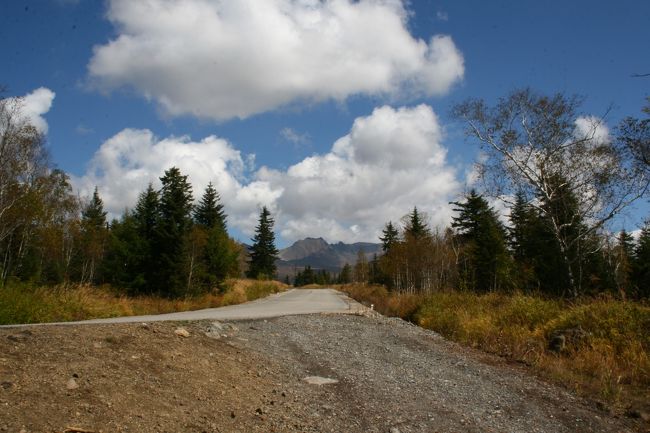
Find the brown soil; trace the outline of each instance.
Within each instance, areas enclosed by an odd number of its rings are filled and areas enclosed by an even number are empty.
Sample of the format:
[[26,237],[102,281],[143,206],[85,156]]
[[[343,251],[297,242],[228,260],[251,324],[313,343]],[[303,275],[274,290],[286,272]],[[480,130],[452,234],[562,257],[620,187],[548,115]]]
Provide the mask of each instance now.
[[[0,432],[377,432],[394,433],[437,432],[627,432],[640,427],[626,419],[614,417],[553,386],[541,382],[507,365],[489,365],[473,352],[448,342],[435,334],[390,318],[328,315],[286,317],[260,321],[234,322],[234,326],[213,325],[209,322],[63,326],[0,329]],[[334,384],[318,386],[305,383],[305,376],[323,376],[340,381]],[[181,327],[189,332],[188,338],[175,333]]]

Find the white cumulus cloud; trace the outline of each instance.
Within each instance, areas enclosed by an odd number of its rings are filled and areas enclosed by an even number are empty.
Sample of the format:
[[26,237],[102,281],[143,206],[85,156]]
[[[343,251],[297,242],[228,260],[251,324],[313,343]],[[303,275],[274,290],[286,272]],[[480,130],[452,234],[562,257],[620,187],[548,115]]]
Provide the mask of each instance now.
[[105,44],[94,47],[94,53],[88,65],[89,77],[100,88],[131,87],[147,98],[155,101],[170,115],[189,115],[220,120],[246,117],[290,104],[331,100],[341,101],[352,95],[399,95],[403,90],[408,94],[438,95],[447,92],[464,74],[463,56],[449,36],[437,35],[427,41],[414,38],[408,31],[408,12],[401,0],[186,0],[182,1],[158,0],[139,1],[109,0],[107,16],[117,30],[117,37]]
[[14,106],[23,118],[19,120],[28,122],[36,128],[40,133],[45,134],[48,132],[48,124],[43,116],[50,110],[56,94],[51,90],[45,87],[41,87],[19,98],[10,98],[5,102],[10,106]]
[[159,179],[167,168],[176,166],[187,176],[194,189],[194,197],[200,197],[209,182],[213,182],[225,203],[230,205],[229,210],[240,216],[247,209],[252,212],[257,203],[272,204],[274,194],[269,194],[258,181],[243,186],[247,160],[226,140],[212,136],[207,137],[200,141],[193,141],[188,137],[170,137],[158,140],[150,130],[125,129],[103,143],[93,157],[85,174],[81,177],[73,177],[73,181],[81,196],[89,197],[96,185],[107,209],[114,217],[121,214],[125,208],[132,208],[137,201],[138,195],[152,182],[155,188],[161,187]]
[[93,158],[85,175],[73,180],[82,195],[90,196],[96,184],[107,208],[116,215],[135,204],[138,195],[152,180],[156,186],[164,170],[174,165],[180,168],[194,186],[195,197],[199,197],[207,183],[212,181],[221,195],[229,217],[229,224],[247,235],[252,234],[261,205],[269,206],[276,219],[276,229],[285,241],[293,241],[308,236],[322,236],[331,241],[376,241],[378,234],[388,220],[396,222],[414,206],[431,216],[432,224],[441,225],[449,222],[451,210],[448,203],[462,189],[456,170],[447,164],[442,129],[437,116],[428,105],[397,108],[387,106],[376,108],[369,116],[356,118],[349,133],[335,142],[328,153],[309,157],[283,171],[262,167],[252,174],[246,169],[249,156],[243,156],[226,140],[212,136],[195,142],[187,137],[156,138],[151,131],[126,129],[104,142]]

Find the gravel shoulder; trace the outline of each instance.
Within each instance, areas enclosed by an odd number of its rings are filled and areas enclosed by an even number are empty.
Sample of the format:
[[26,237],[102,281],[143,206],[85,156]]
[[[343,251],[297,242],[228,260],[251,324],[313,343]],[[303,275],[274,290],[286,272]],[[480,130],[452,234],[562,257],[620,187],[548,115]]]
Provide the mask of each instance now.
[[[372,314],[360,315],[318,314],[232,322],[168,322],[0,329],[0,432],[205,432],[375,432],[398,433],[435,432],[633,432],[644,428],[625,419],[613,417],[557,387],[543,383],[519,369],[487,355],[451,343],[436,334],[401,321]],[[309,376],[334,379],[338,382],[316,386],[303,380]]]

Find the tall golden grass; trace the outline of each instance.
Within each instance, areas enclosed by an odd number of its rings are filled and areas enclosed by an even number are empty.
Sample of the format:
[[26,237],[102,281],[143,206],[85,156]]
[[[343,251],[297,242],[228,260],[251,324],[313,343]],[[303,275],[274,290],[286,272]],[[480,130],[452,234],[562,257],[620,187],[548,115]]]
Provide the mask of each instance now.
[[53,287],[33,287],[28,284],[12,283],[0,289],[0,324],[59,322],[111,317],[155,314],[217,307],[242,303],[285,290],[288,286],[276,281],[267,281],[232,279],[226,282],[224,292],[212,292],[197,296],[179,299],[170,299],[152,295],[130,297],[113,290],[107,286],[98,287],[79,285],[64,285]]
[[[354,298],[367,304],[372,303],[381,314],[401,317],[437,332],[452,340],[529,365],[540,375],[569,387],[580,393],[606,403],[617,410],[624,409],[637,402],[650,402],[650,305],[608,298],[587,298],[572,302],[517,293],[495,293],[481,294],[454,291],[437,293],[426,296],[406,295],[389,292],[382,286],[348,285],[341,288]],[[565,350],[558,352],[548,349],[552,336],[567,330],[579,330],[583,338],[568,344]]]

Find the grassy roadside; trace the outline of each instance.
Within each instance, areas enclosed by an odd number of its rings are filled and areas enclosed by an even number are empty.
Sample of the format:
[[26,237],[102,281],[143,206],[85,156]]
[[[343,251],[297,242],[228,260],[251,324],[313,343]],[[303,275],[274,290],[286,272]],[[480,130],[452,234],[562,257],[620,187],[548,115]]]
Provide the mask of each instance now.
[[[373,305],[382,314],[401,317],[433,330],[452,340],[529,365],[539,374],[619,411],[650,411],[650,306],[633,302],[625,302],[613,299],[585,299],[571,303],[564,301],[520,294],[455,292],[437,293],[429,296],[403,295],[391,293],[381,286],[347,285],[340,288],[356,300]],[[549,346],[559,335],[564,335],[566,346],[560,351],[551,350]]]
[[124,316],[154,314],[202,309],[237,304],[249,301],[285,290],[288,286],[276,281],[265,281],[233,279],[227,281],[225,291],[221,293],[208,293],[195,297],[180,299],[169,299],[156,296],[143,296],[131,297],[120,294],[107,287],[80,286],[32,287],[26,284],[12,284],[0,289],[0,324],[27,323],[69,321]]

